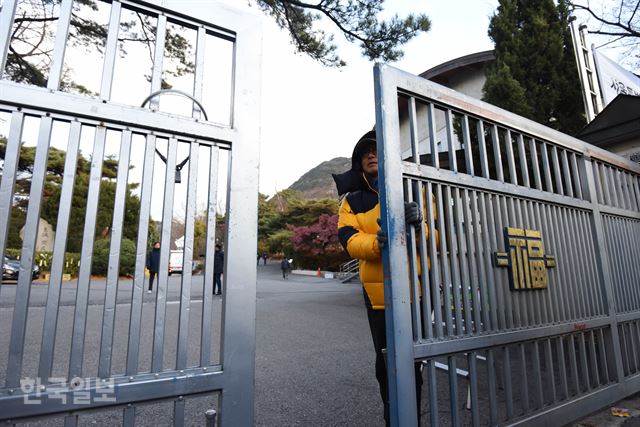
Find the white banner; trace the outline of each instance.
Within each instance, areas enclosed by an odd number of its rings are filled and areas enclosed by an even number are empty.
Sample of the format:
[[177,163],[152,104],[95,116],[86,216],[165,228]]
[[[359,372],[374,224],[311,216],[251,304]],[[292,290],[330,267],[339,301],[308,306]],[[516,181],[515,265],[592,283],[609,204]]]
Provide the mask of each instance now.
[[640,96],[640,78],[599,52],[595,49],[593,49],[598,79],[602,93],[604,106],[610,103],[617,95],[622,94]]

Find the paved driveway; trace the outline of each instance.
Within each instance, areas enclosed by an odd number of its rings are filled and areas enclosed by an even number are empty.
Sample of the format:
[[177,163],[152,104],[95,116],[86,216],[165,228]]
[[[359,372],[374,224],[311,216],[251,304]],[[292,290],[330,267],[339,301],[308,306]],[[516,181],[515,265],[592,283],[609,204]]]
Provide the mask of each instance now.
[[[373,351],[359,284],[343,284],[337,281],[291,274],[285,282],[276,262],[258,266],[255,418],[257,426],[368,426],[383,425],[382,413],[373,365]],[[23,374],[36,377],[47,287],[45,283],[35,283],[32,287]],[[86,333],[84,371],[90,373],[96,371],[105,282],[99,279],[92,280]],[[75,301],[75,283],[64,283],[61,296],[54,367],[54,373],[65,377]],[[118,286],[113,366],[113,373],[124,369],[131,281],[122,280]],[[5,284],[0,293],[0,383],[4,383],[13,301],[15,297],[15,285]],[[165,362],[167,369],[175,362],[175,350],[170,343],[175,342],[178,320],[179,275],[169,278]],[[154,294],[144,294],[143,327],[140,344],[140,368],[149,370],[153,327]],[[171,424],[172,401],[142,406],[137,410],[137,425],[158,427]],[[204,411],[216,404],[209,396],[187,400],[187,425],[201,425]],[[81,415],[81,425],[118,425],[121,421],[121,408],[106,412]],[[192,291],[192,316],[200,316],[202,296],[202,276],[194,276]],[[45,426],[63,425],[63,417],[43,419],[32,425]],[[193,331],[188,339],[196,344],[199,336],[198,322],[192,322]],[[189,358],[191,364],[197,363],[197,345]],[[220,313],[221,299],[215,298],[214,311]]]

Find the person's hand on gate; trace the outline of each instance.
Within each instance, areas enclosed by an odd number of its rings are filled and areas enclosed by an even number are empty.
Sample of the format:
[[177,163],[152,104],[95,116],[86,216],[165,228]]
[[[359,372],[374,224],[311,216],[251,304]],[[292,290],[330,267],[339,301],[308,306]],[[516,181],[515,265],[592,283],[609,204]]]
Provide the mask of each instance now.
[[411,202],[405,202],[405,220],[406,224],[416,226],[422,222],[423,220],[422,212],[417,202],[413,201]]
[[[380,228],[377,232],[376,239],[378,243],[379,249],[382,251],[385,246],[386,246],[387,242],[387,236],[385,232]],[[381,225],[381,221],[378,217],[377,222],[379,226]]]

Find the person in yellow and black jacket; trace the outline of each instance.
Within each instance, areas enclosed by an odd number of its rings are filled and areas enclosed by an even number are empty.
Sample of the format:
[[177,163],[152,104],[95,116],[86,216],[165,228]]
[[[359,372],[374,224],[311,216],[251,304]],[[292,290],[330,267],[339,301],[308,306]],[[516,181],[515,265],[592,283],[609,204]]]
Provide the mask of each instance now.
[[[359,268],[368,319],[376,355],[375,366],[376,378],[378,382],[383,403],[385,423],[389,426],[389,409],[387,375],[386,365],[382,351],[386,346],[386,342],[382,256],[381,252],[387,239],[379,227],[380,211],[378,184],[378,167],[375,131],[370,131],[360,138],[353,151],[351,169],[345,173],[333,176],[341,200],[339,209],[338,234],[340,242],[351,257],[359,260]],[[422,213],[417,203],[412,202],[405,204],[405,221],[410,224],[419,224],[422,220]],[[420,412],[421,390],[423,381],[420,363],[416,363],[415,368],[418,420],[420,420]]]

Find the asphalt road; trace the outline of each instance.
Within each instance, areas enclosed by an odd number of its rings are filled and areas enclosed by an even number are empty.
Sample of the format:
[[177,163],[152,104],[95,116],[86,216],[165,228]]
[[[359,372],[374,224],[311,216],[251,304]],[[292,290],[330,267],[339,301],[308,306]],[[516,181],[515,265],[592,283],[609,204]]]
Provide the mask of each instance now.
[[[367,426],[384,425],[373,363],[374,356],[359,284],[343,284],[338,281],[305,276],[291,275],[283,281],[277,263],[271,263],[258,269],[255,420],[257,426]],[[36,283],[32,287],[22,375],[36,377],[48,285]],[[100,279],[92,281],[87,322],[83,371],[85,376],[97,371],[105,283]],[[62,289],[53,375],[66,376],[75,298],[75,283],[64,283]],[[126,342],[132,281],[122,280],[118,287],[113,365],[112,373],[123,372],[126,359]],[[164,365],[168,370],[175,361],[175,338],[177,334],[180,276],[172,276],[169,280]],[[139,370],[150,370],[155,293],[144,293]],[[172,401],[139,406],[137,410],[137,425],[154,427],[171,425]],[[209,395],[186,400],[187,425],[202,425],[204,411],[216,405],[216,399]],[[80,418],[80,425],[120,425],[122,409],[115,410],[84,414]],[[7,284],[0,290],[0,325],[10,325],[16,286]],[[189,341],[189,365],[197,365],[200,333],[198,321],[191,321]],[[193,276],[191,318],[200,318],[202,297],[202,276]],[[8,330],[3,328],[0,338],[0,383],[4,383],[9,339]],[[55,417],[19,425],[55,426],[63,424],[63,417]],[[219,324],[222,300],[217,296],[214,301],[214,323]],[[218,339],[219,331],[214,331],[212,353],[215,361],[219,350]]]

